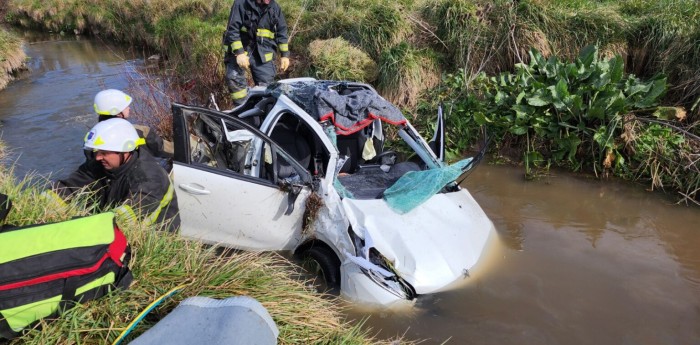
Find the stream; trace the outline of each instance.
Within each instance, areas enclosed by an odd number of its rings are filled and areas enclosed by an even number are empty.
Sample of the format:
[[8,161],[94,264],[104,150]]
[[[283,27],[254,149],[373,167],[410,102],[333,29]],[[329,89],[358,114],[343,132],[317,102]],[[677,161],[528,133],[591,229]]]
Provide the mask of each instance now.
[[[648,186],[612,180],[603,181],[564,172],[553,172],[552,176],[533,181],[525,181],[523,168],[484,164],[467,179],[466,186],[495,224],[499,236],[486,258],[464,283],[450,290],[419,298],[415,305],[407,310],[368,310],[348,305],[348,317],[357,320],[367,319],[366,326],[372,334],[384,339],[400,336],[427,344],[700,344],[700,213],[697,207],[676,206],[671,196],[645,190]],[[9,147],[16,177],[32,173],[57,177],[65,176],[84,160],[81,150],[84,134],[97,121],[91,105],[95,92],[105,88],[127,89],[132,71],[145,63],[123,48],[86,38],[25,35],[30,72],[0,93],[1,140]]]

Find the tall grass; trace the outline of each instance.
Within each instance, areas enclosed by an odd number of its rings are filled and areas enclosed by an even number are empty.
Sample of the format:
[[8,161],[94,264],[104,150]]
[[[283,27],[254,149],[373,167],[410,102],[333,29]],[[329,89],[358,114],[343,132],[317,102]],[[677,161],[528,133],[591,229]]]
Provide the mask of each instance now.
[[[10,344],[103,344],[112,342],[130,322],[150,303],[175,286],[186,283],[187,287],[152,312],[135,330],[132,337],[140,334],[175,307],[179,301],[191,296],[208,296],[216,298],[245,295],[255,298],[265,306],[280,330],[279,344],[366,344],[383,342],[374,339],[358,325],[352,326],[344,321],[335,302],[316,293],[303,281],[290,278],[296,268],[276,254],[224,252],[215,247],[208,246],[141,224],[137,224],[123,229],[132,247],[133,255],[130,266],[136,279],[127,290],[117,291],[100,299],[79,305],[51,322],[42,322],[41,327],[29,330],[25,335],[10,342]],[[14,205],[7,222],[17,225],[24,225],[65,220],[97,211],[89,194],[83,194],[64,207],[49,204],[39,196],[42,178],[30,177],[18,180],[12,176],[12,169],[0,168],[0,192],[8,194]]]
[[377,88],[389,101],[409,107],[413,107],[417,104],[420,93],[437,85],[439,81],[439,68],[437,64],[435,54],[428,50],[417,50],[406,42],[403,42],[383,52],[379,62],[379,75]]
[[[595,42],[606,57],[619,55],[625,60],[625,71],[646,79],[663,73],[667,78],[669,90],[661,101],[664,105],[685,107],[689,116],[679,125],[691,133],[700,134],[700,126],[692,125],[700,119],[700,106],[692,107],[700,97],[700,2],[693,0],[656,1],[652,0],[604,0],[594,1],[572,0],[434,0],[405,0],[389,2],[376,0],[280,0],[290,29],[293,76],[312,76],[340,78],[360,78],[345,72],[333,74],[340,59],[331,53],[321,60],[318,48],[312,57],[308,49],[312,42],[322,42],[340,37],[376,62],[375,85],[382,95],[408,110],[420,109],[421,101],[432,103],[422,92],[436,84],[440,74],[457,74],[465,77],[461,90],[443,86],[439,92],[452,92],[439,96],[446,99],[460,97],[472,90],[480,72],[493,74],[515,71],[517,63],[529,63],[529,50],[534,47],[547,58],[553,56],[567,60],[574,59],[581,48]],[[204,99],[210,93],[225,94],[219,42],[231,1],[174,0],[139,0],[129,1],[107,0],[8,0],[8,15],[12,22],[27,26],[38,26],[54,30],[91,32],[135,44],[144,44],[162,52],[171,60],[181,85],[194,85],[195,94]],[[471,138],[478,133],[454,131],[461,138]],[[455,152],[467,149],[463,139],[453,139],[460,145]],[[472,131],[471,126],[465,126],[465,131]]]
[[316,40],[310,43],[308,48],[310,64],[309,70],[312,76],[320,79],[343,80],[366,82],[373,82],[376,78],[376,62],[371,59],[365,52],[353,46],[341,37],[324,40]]
[[[14,79],[15,74],[24,67],[26,56],[22,49],[21,40],[16,37],[0,26],[0,90],[4,89],[10,81]],[[3,12],[0,9],[0,14]]]
[[[422,1],[410,0],[387,2],[372,0],[279,0],[290,28],[293,75],[298,76],[312,73],[306,52],[311,41],[341,37],[366,53],[381,66],[380,60],[403,42],[408,42],[414,51],[430,51],[427,55],[439,57],[434,68],[424,69],[422,73],[454,72],[463,69],[471,73],[512,71],[515,63],[527,62],[527,51],[534,47],[547,56],[553,55],[572,59],[583,46],[593,43],[629,59],[628,71],[644,77],[661,72],[668,74],[672,91],[668,97],[669,102],[689,107],[700,96],[698,27],[700,22],[700,3],[692,0],[665,1],[641,0],[601,1],[590,2],[574,0],[523,0],[519,1],[453,0]],[[194,81],[201,97],[206,97],[210,92],[225,93],[222,75],[220,40],[231,3],[223,0],[206,1],[198,0],[141,0],[129,1],[107,0],[54,0],[41,2],[32,0],[8,0],[8,14],[12,22],[57,31],[94,33],[129,43],[146,45],[161,52],[176,63],[187,81]],[[406,68],[403,77],[380,73],[375,85],[390,85],[395,82],[384,78],[411,79],[412,71]],[[412,90],[401,90],[411,96],[399,98],[399,103],[416,98],[418,94]],[[695,120],[700,110],[690,113],[690,120]]]

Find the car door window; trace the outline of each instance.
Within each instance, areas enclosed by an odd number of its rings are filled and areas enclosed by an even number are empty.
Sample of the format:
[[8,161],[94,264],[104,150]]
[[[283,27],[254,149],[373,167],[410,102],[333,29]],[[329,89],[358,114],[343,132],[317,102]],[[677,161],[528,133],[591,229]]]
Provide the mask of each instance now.
[[226,126],[223,120],[212,115],[195,112],[184,113],[189,138],[190,163],[205,166],[223,171],[241,174],[246,174],[246,160],[252,141],[255,137],[250,131],[230,123]]
[[299,178],[303,181],[310,181],[309,173],[296,163],[289,163],[295,159],[276,144],[256,130],[252,129],[241,122],[218,114],[206,111],[196,111],[188,109],[181,112],[188,144],[183,146],[188,150],[189,163],[207,169],[212,169],[225,174],[250,176],[274,183],[278,183],[280,179]]

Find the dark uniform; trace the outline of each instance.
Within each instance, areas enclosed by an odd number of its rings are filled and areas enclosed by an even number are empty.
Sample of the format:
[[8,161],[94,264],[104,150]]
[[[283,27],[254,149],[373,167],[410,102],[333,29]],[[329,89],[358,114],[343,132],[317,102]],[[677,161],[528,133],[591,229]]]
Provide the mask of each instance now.
[[[152,156],[161,158],[168,159],[173,157],[173,151],[172,144],[166,145],[164,140],[160,137],[154,129],[146,125],[133,124],[140,138],[145,138],[146,142],[146,148],[148,149]],[[98,115],[98,122],[118,117],[116,116],[104,115]]]
[[228,47],[225,55],[226,75],[227,85],[235,104],[240,104],[247,96],[247,81],[243,70],[236,62],[237,55],[247,52],[250,60],[250,66],[255,85],[266,85],[272,82],[275,76],[274,55],[278,48],[282,57],[289,57],[287,26],[284,16],[279,5],[273,0],[267,5],[259,4],[254,0],[235,0],[231,9],[227,27],[223,39],[223,45]]
[[150,154],[145,150],[140,148],[132,152],[131,158],[118,168],[111,170],[105,170],[100,162],[94,159],[89,159],[67,178],[55,182],[52,189],[63,199],[69,198],[71,194],[86,186],[92,191],[96,192],[99,199],[99,206],[103,208],[116,207],[115,212],[118,216],[145,219],[148,223],[167,222],[168,230],[172,232],[177,230],[180,225],[179,212],[175,193],[169,177]]

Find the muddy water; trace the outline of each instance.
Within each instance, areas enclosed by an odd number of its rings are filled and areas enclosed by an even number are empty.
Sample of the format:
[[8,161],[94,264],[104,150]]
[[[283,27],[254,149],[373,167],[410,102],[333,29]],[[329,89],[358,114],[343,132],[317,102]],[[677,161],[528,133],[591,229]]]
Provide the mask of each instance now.
[[10,159],[15,162],[16,176],[24,176],[28,171],[43,174],[66,175],[66,170],[76,167],[84,158],[79,155],[84,135],[97,120],[92,107],[94,95],[103,88],[125,88],[128,83],[127,72],[132,64],[138,64],[140,60],[133,60],[123,49],[100,42],[68,36],[28,35],[23,38],[27,41],[24,49],[29,57],[28,66],[30,70],[21,80],[13,82],[0,95],[0,137],[11,151]]
[[[700,209],[670,205],[670,200],[658,194],[646,192],[642,186],[613,182],[604,182],[561,174],[542,181],[524,182],[522,169],[482,165],[470,177],[467,185],[496,226],[500,238],[483,266],[458,288],[421,299],[411,311],[370,313],[369,324],[384,337],[403,334],[412,339],[429,339],[424,344],[514,344],[700,344]],[[354,317],[367,316],[366,312],[355,310]]]
[[[421,298],[411,309],[379,312],[350,308],[350,318],[369,318],[366,324],[383,339],[402,335],[409,339],[427,339],[423,344],[674,344],[700,344],[700,209],[672,205],[668,199],[655,193],[646,192],[643,187],[615,182],[601,182],[563,174],[540,181],[526,182],[522,179],[522,169],[482,165],[468,178],[467,186],[496,225],[499,237],[480,268],[472,271],[469,279],[452,290]],[[78,165],[83,159],[80,153],[82,137],[95,120],[91,107],[94,93],[103,87],[126,88],[128,71],[140,60],[124,60],[125,52],[98,42],[65,38],[41,39],[26,46],[32,72],[0,93],[0,114],[2,138],[15,153],[17,176],[23,176],[28,171],[62,174]]]

